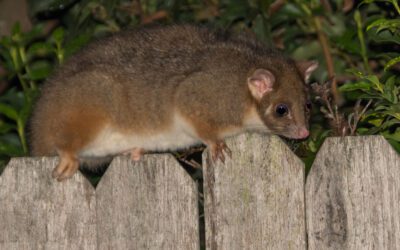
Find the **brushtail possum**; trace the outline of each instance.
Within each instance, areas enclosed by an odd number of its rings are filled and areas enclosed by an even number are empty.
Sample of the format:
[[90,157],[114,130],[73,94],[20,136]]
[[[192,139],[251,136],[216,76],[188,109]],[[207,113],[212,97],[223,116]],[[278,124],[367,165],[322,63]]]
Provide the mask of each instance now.
[[302,139],[309,135],[308,124],[310,104],[306,81],[317,66],[316,62],[297,62],[253,39],[245,36],[212,31],[206,28],[188,25],[176,25],[124,31],[90,44],[60,66],[44,85],[31,117],[31,153],[35,156],[59,155],[60,162],[51,175],[60,181],[70,177],[78,170],[79,162],[86,159],[98,159],[129,152],[133,160],[139,160],[143,152],[176,150],[203,143],[209,147],[214,160],[225,160],[225,154],[230,152],[224,143],[224,138],[246,131],[253,130],[281,135],[290,138]]

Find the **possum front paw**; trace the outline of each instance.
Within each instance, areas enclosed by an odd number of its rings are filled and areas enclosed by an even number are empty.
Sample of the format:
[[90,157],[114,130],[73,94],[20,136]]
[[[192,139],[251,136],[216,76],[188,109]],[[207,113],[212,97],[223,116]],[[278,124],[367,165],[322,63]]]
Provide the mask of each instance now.
[[79,162],[77,158],[71,155],[67,154],[60,154],[60,162],[57,167],[53,170],[52,175],[53,178],[57,179],[57,181],[62,181],[71,177],[76,173],[79,167]]
[[133,149],[125,151],[124,153],[123,151],[123,155],[127,155],[130,154],[130,156],[131,160],[136,162],[140,160],[144,154],[145,152],[145,150],[141,148],[133,148]]
[[231,150],[229,148],[225,143],[224,141],[219,141],[211,143],[208,146],[210,147],[211,157],[213,161],[213,162],[217,162],[219,160],[223,163],[225,163],[225,152],[231,159],[232,154]]

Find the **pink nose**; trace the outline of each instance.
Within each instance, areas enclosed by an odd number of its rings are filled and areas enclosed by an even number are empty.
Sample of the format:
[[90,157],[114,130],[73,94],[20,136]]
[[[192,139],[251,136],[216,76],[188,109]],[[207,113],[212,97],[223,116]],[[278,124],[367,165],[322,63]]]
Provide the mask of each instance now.
[[305,138],[309,136],[309,132],[306,128],[302,127],[304,128],[299,128],[298,131],[298,135],[300,139],[301,139]]

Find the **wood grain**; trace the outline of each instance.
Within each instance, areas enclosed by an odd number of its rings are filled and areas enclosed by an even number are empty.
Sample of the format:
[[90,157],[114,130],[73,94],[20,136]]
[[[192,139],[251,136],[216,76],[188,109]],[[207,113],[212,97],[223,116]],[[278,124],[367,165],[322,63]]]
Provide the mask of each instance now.
[[15,158],[11,160],[2,174],[0,184],[0,249],[14,250],[29,249],[96,249],[96,229],[95,198],[94,189],[88,181],[80,174],[74,175],[72,179],[61,183],[51,178],[51,172],[58,162],[58,158]]
[[129,158],[119,157],[114,160],[97,187],[97,215],[100,219],[98,226],[98,239],[99,249],[199,249],[197,188],[196,184],[171,155],[164,154],[162,155],[146,155],[138,162],[132,162]]
[[[127,157],[117,157],[103,177],[95,191],[88,181],[79,173],[69,180],[59,183],[51,178],[51,172],[58,162],[58,158],[13,158],[0,177],[0,249],[199,249],[197,185],[169,154],[155,155],[146,155],[140,162],[133,162]],[[206,247],[210,249],[306,249],[306,238],[304,199],[304,165],[277,136],[270,137],[257,134],[244,134],[226,141],[233,153],[233,159],[227,159],[225,164],[211,162],[208,153],[203,154],[206,233]],[[306,183],[306,205],[308,249],[397,249],[400,244],[400,157],[381,136],[329,138],[324,144],[317,156]]]
[[306,245],[304,205],[304,165],[278,137],[255,134],[244,134],[227,140],[227,145],[232,151],[232,159],[227,159],[224,165],[218,161],[215,165],[211,160],[208,153],[204,154],[204,178],[206,233],[206,241],[207,249],[305,249]]
[[382,137],[375,136],[331,138],[326,140],[318,154],[307,180],[306,188],[307,222],[309,245],[309,249],[398,249],[400,245],[400,157]]

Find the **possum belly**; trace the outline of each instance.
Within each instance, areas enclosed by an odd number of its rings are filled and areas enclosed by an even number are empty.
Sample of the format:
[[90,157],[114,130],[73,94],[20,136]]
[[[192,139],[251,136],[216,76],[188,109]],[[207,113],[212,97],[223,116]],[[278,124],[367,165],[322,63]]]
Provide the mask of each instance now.
[[79,154],[80,156],[87,157],[99,157],[111,155],[115,155],[127,152],[135,148],[140,148],[149,151],[160,151],[175,150],[189,147],[201,143],[201,142],[195,135],[190,125],[185,122],[179,117],[177,115],[171,125],[167,128],[159,132],[149,132],[145,134],[133,133],[135,132],[127,133],[123,133],[110,126],[106,126],[98,135],[95,140],[83,149]]

